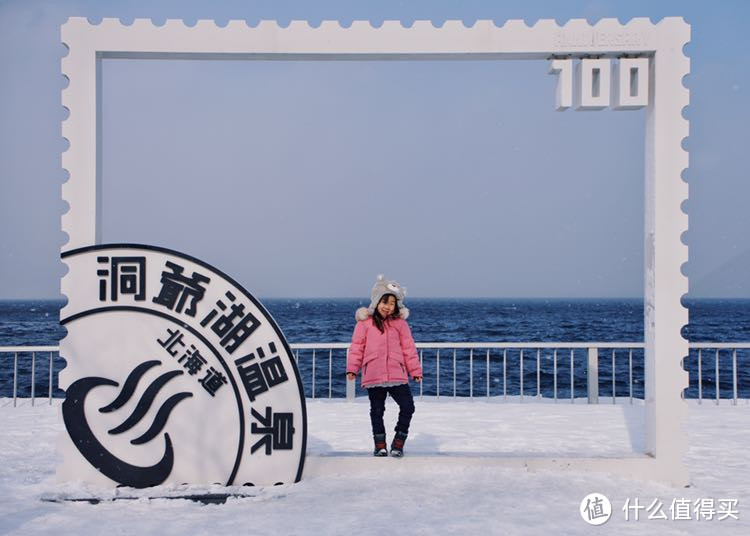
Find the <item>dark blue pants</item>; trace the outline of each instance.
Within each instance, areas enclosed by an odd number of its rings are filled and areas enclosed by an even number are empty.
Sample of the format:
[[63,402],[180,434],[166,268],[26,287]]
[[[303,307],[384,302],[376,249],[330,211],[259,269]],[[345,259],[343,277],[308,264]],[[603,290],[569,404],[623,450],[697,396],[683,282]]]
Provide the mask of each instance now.
[[409,427],[415,408],[413,398],[409,384],[403,384],[391,387],[374,387],[368,388],[368,395],[370,402],[370,413],[373,435],[378,434],[385,434],[385,429],[383,417],[385,410],[385,401],[389,393],[399,407],[399,413],[395,431],[408,434]]

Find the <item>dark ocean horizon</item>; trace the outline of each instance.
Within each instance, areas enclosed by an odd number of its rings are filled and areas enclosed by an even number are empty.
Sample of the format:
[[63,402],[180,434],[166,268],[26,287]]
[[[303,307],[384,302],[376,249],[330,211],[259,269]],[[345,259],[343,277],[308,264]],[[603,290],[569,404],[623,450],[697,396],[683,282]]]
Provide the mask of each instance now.
[[[416,342],[643,342],[643,300],[638,298],[518,299],[472,298],[409,298],[406,303],[410,311],[409,322]],[[542,373],[536,374],[536,350],[527,350],[522,366],[520,350],[503,351],[494,349],[487,356],[486,349],[476,355],[460,349],[455,355],[457,375],[454,383],[453,351],[438,356],[435,350],[425,350],[423,357],[425,373],[424,394],[463,395],[486,396],[489,383],[489,395],[520,394],[520,367],[523,367],[523,394],[537,394],[537,376],[542,396],[551,396],[553,350],[543,350],[540,355]],[[290,343],[349,343],[355,322],[354,311],[369,304],[369,300],[352,298],[286,299],[261,300]],[[61,300],[0,300],[0,346],[57,346],[66,331],[59,323],[59,311],[65,302]],[[682,334],[691,342],[750,342],[750,299],[688,299],[684,301],[689,310],[689,322]],[[308,396],[343,396],[345,389],[343,378],[345,351],[317,351],[313,390],[312,351],[299,353],[299,368]],[[750,350],[739,349],[737,353],[739,398],[750,398]],[[629,355],[626,348],[616,355],[615,388],[617,396],[628,396]],[[733,395],[731,350],[722,350],[720,354],[719,386],[721,398]],[[715,397],[715,353],[711,351],[702,354],[703,397]],[[0,353],[0,397],[12,396],[13,353]],[[573,371],[574,396],[586,396],[585,349],[575,351]],[[19,355],[18,396],[30,396],[31,358],[24,353]],[[564,398],[571,394],[569,351],[558,362],[558,396]],[[600,396],[612,396],[611,355],[600,356]],[[36,392],[47,395],[49,359],[45,353],[36,358]],[[632,355],[634,379],[633,396],[643,397],[642,350],[635,349]],[[692,350],[684,365],[690,373],[690,387],[686,392],[686,397],[697,397],[697,352]],[[55,373],[64,366],[64,361],[54,355],[53,366]],[[503,386],[503,358],[508,372],[507,383]],[[328,380],[329,358],[333,379]],[[55,396],[62,396],[62,392],[56,389]],[[438,387],[438,368],[441,376]]]

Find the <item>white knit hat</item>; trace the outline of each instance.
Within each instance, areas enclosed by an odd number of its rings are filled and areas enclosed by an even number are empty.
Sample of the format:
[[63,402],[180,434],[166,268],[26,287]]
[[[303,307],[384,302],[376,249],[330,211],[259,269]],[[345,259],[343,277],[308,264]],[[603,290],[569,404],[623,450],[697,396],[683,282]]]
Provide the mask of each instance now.
[[355,317],[359,320],[363,320],[372,315],[381,299],[385,294],[390,294],[396,297],[397,302],[399,309],[399,316],[404,319],[408,318],[409,313],[408,309],[404,306],[404,300],[407,289],[395,281],[385,279],[383,275],[381,274],[377,276],[376,281],[371,291],[371,302],[368,308],[363,307],[357,310]]

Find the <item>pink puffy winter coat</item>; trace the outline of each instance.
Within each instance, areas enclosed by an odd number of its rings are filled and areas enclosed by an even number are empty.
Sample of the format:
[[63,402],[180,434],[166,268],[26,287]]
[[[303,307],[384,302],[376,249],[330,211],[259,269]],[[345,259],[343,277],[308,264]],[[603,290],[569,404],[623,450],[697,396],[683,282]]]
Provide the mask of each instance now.
[[364,320],[358,321],[354,331],[347,361],[347,371],[355,374],[362,370],[362,386],[366,387],[391,382],[408,382],[408,377],[422,376],[422,370],[416,347],[408,323],[402,318],[389,318],[383,322],[385,332],[381,333],[370,316]]

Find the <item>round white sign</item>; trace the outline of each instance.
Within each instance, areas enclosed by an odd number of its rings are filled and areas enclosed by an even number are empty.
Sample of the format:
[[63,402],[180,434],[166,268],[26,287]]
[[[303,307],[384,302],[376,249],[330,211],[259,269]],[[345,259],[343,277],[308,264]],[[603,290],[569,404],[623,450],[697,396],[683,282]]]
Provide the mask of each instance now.
[[93,246],[66,252],[61,256],[70,269],[63,282],[68,302],[61,312],[61,322],[69,332],[60,345],[60,355],[68,361],[60,376],[60,387],[67,390],[62,412],[67,434],[62,442],[63,464],[58,470],[60,480],[81,480],[90,483],[144,487],[166,484],[272,485],[299,481],[304,465],[307,429],[304,393],[296,364],[281,330],[257,299],[220,271],[192,257],[159,247],[125,244]]

